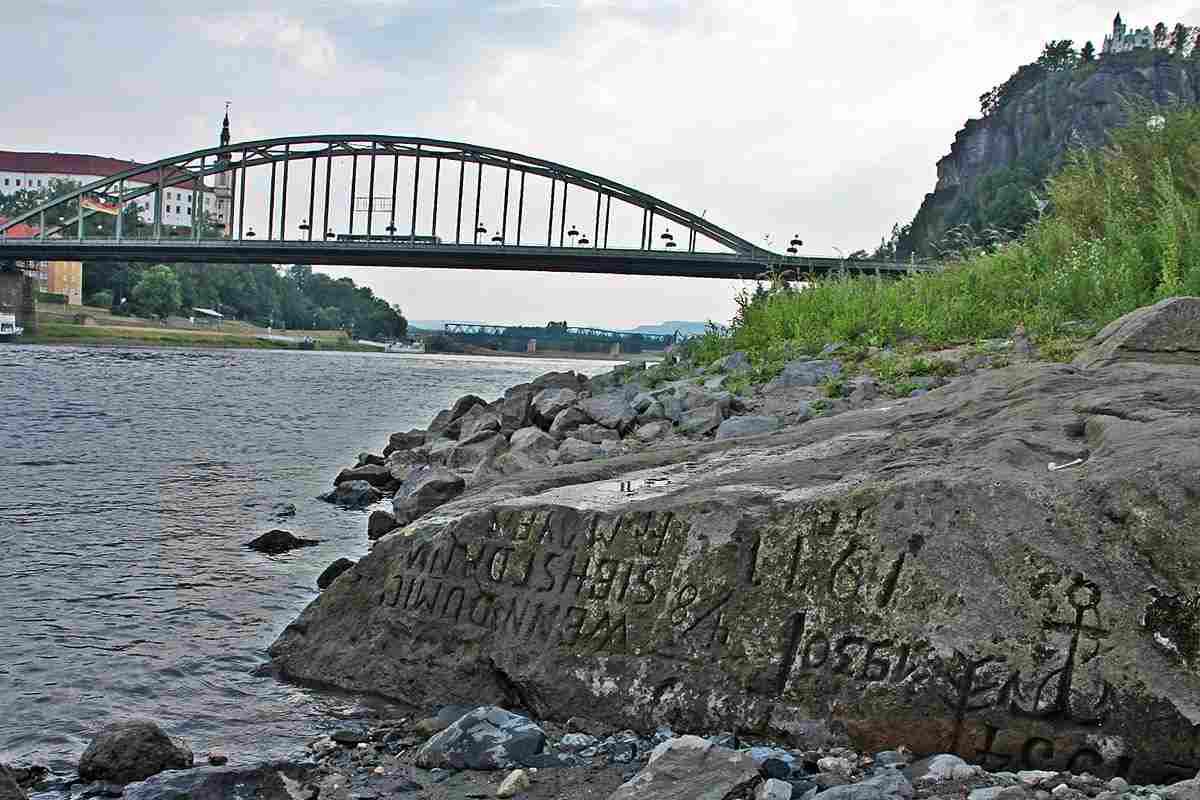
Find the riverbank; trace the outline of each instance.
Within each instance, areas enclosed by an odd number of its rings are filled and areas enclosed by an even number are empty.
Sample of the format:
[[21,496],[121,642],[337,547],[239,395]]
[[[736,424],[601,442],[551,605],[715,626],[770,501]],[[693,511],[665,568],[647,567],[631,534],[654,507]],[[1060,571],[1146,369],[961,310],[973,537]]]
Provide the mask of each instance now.
[[[13,343],[34,345],[61,344],[88,346],[113,345],[132,345],[148,347],[246,348],[253,349],[275,349],[292,350],[303,349],[299,343],[260,338],[255,335],[207,330],[186,330],[129,326],[80,325],[60,322],[40,322],[37,335],[25,334]],[[315,339],[316,349],[355,352],[380,352],[377,348],[357,344],[344,337],[323,337]],[[302,332],[293,338],[301,338]]]

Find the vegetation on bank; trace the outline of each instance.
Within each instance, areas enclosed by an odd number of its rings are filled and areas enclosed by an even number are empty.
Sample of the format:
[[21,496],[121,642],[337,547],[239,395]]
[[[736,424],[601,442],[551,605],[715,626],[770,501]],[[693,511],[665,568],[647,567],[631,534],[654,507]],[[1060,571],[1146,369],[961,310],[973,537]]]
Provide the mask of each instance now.
[[993,247],[972,246],[938,273],[915,273],[901,279],[866,277],[829,277],[795,282],[796,276],[773,274],[754,291],[740,294],[737,314],[729,331],[714,329],[690,344],[692,360],[703,365],[737,349],[750,355],[756,380],[770,379],[790,359],[819,353],[828,343],[840,343],[839,357],[880,359],[876,349],[889,347],[912,353],[1011,336],[1021,323],[1044,356],[1067,360],[1075,353],[1074,342],[1090,335],[1110,321],[1137,308],[1174,295],[1200,295],[1200,108],[1147,116],[1111,133],[1109,147],[1072,153],[1067,165],[1047,183],[1052,208],[1017,240]]

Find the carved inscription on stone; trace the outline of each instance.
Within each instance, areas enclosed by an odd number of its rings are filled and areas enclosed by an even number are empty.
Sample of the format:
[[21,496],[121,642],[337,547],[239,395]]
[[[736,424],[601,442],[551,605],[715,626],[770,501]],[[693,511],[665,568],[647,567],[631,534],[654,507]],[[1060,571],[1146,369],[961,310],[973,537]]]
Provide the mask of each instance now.
[[628,647],[630,617],[640,617],[659,605],[671,572],[670,561],[686,539],[687,525],[671,513],[633,513],[611,517],[581,515],[569,509],[545,509],[495,512],[480,530],[456,530],[432,542],[414,542],[386,582],[379,604],[444,624],[470,623],[507,636],[577,646],[596,652],[624,652]]

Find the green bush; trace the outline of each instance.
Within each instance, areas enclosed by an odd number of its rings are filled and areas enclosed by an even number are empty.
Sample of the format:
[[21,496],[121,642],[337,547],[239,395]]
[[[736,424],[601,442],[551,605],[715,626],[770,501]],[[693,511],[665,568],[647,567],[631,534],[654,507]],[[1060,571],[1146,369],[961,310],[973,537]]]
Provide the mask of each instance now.
[[[1168,113],[1161,128],[1146,124],[1155,112],[1140,115],[1129,126],[1112,132],[1110,145],[1102,150],[1073,153],[1066,166],[1050,181],[1051,210],[1018,239],[989,253],[974,251],[934,273],[916,273],[898,280],[869,277],[816,277],[798,286],[782,281],[737,296],[738,311],[728,335],[711,332],[695,345],[701,364],[733,350],[747,350],[756,369],[768,372],[788,356],[816,353],[825,343],[841,342],[850,347],[881,347],[916,338],[927,348],[1008,336],[1021,321],[1035,341],[1084,334],[1136,308],[1176,294],[1200,295],[1200,108]],[[1055,349],[1060,356],[1068,350],[1059,343]],[[926,374],[909,369],[907,375]]]
[[42,303],[65,305],[68,304],[69,299],[67,295],[58,293],[38,292],[36,298],[37,302]]

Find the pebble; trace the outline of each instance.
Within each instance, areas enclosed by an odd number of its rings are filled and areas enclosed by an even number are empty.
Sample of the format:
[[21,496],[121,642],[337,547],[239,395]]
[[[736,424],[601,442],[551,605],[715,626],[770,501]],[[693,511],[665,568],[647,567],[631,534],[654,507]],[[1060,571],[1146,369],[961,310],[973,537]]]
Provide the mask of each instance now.
[[510,798],[528,789],[531,782],[528,773],[523,769],[516,769],[509,773],[505,778],[497,790],[496,795],[499,798]]
[[793,788],[790,783],[771,777],[760,784],[755,794],[755,800],[791,800]]
[[760,773],[769,779],[787,779],[791,773],[791,768],[789,763],[779,758],[771,757],[764,760],[760,766]]
[[820,758],[817,762],[817,766],[820,771],[824,773],[830,773],[841,776],[849,776],[854,770],[854,764],[851,760],[844,758],[831,756]]
[[213,751],[208,754],[207,760],[210,766],[222,766],[228,763],[228,756],[223,753],[217,751]]

